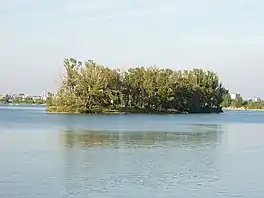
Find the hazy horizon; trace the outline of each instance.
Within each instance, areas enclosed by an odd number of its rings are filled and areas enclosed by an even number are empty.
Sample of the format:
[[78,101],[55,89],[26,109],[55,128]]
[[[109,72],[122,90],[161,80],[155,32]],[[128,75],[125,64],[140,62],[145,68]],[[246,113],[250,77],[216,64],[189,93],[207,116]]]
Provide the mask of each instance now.
[[264,97],[264,93],[260,88],[264,81],[262,74],[264,70],[262,57],[264,32],[262,24],[264,17],[262,10],[264,2],[257,0],[212,1],[206,0],[197,1],[193,0],[180,1],[176,0],[166,0],[162,1],[154,0],[99,0],[95,2],[88,0],[73,1],[67,0],[47,1],[25,0],[26,1],[16,0],[11,1],[3,0],[0,6],[0,22],[1,26],[0,39],[0,57],[2,62],[0,76],[0,93],[21,92],[32,94],[41,94],[44,90],[55,91],[58,84],[59,75],[63,70],[63,58],[72,57],[82,60],[92,59],[97,62],[110,67],[118,67],[124,69],[135,66],[148,66],[167,67],[173,69],[181,69],[200,68],[213,70],[219,74],[221,80],[231,92],[240,92],[245,98],[252,97]]

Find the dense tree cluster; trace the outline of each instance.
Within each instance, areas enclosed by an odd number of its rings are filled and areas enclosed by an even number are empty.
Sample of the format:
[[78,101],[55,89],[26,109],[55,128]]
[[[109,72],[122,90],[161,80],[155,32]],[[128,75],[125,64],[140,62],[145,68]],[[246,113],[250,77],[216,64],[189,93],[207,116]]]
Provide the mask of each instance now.
[[154,67],[141,67],[131,68],[124,72],[117,69],[113,69],[97,64],[90,60],[85,62],[81,62],[72,58],[64,60],[65,74],[62,78],[60,87],[54,96],[52,101],[48,102],[48,111],[65,112],[105,112],[109,111],[126,112],[181,112],[191,113],[208,112],[221,112],[221,108],[220,104],[223,102],[223,98],[228,92],[219,81],[217,74],[211,71],[205,71],[201,69],[197,69],[178,71],[174,71],[170,69],[161,69]]

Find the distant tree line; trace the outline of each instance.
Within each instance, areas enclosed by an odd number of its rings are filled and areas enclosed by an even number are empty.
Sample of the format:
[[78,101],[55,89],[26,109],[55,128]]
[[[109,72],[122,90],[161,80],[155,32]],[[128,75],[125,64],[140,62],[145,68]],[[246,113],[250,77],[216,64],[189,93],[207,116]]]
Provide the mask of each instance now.
[[236,98],[238,99],[231,99],[231,96],[228,92],[225,96],[224,94],[222,105],[224,107],[238,108],[253,109],[264,109],[264,101],[260,100],[255,101],[251,99],[247,100],[246,100],[241,97]]
[[35,100],[31,98],[25,98],[24,100],[18,99],[20,98],[16,98],[12,100],[12,103],[17,104],[43,104],[46,102],[42,99],[35,99]]
[[102,65],[97,64],[91,60],[83,62],[71,58],[64,60],[65,73],[61,78],[61,84],[54,97],[47,102],[47,110],[53,112],[81,112],[85,113],[130,112],[141,112],[146,113],[157,112],[169,113],[173,112],[178,113],[198,113],[221,112],[221,105],[223,98],[228,92],[220,82],[217,74],[211,71],[207,71],[200,69],[174,71],[170,69],[161,69],[154,67],[141,67],[131,68],[126,71],[122,72],[118,69],[111,69]]
[[7,93],[6,95],[0,98],[0,103],[5,104],[9,103],[16,104],[45,104],[45,100],[41,99],[42,98],[35,99],[31,97],[22,98],[20,97],[10,97]]

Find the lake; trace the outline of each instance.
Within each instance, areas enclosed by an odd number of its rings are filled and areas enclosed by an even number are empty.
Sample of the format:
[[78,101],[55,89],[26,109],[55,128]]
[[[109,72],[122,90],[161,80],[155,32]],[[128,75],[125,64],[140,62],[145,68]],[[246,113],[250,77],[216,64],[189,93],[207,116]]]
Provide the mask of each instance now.
[[20,106],[0,105],[0,197],[53,198],[84,198],[88,197],[105,198],[172,198],[176,197],[181,198],[193,197],[202,198],[230,198],[237,197],[264,198],[264,112],[244,111],[227,111],[222,114],[168,115],[70,115],[58,114],[46,114],[43,106],[18,105]]

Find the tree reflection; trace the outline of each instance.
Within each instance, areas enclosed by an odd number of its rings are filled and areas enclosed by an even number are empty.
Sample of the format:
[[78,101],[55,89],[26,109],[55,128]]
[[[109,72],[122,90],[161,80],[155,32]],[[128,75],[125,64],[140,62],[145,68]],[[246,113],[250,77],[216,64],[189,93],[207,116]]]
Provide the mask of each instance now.
[[[76,188],[77,184],[84,192],[92,193],[86,189],[99,189],[102,191],[103,186],[107,190],[113,190],[112,185],[122,190],[121,186],[131,187],[139,187],[143,184],[153,189],[166,187],[173,189],[186,184],[194,186],[198,189],[204,184],[210,184],[215,182],[219,177],[217,151],[216,147],[221,143],[221,138],[224,128],[218,125],[183,125],[175,127],[174,132],[154,131],[103,131],[81,130],[66,130],[61,132],[61,139],[65,148],[64,152],[65,166],[66,190],[68,195],[73,195],[78,194],[80,189]],[[200,152],[204,147],[206,151]]]
[[220,144],[221,138],[221,134],[223,130],[222,126],[216,125],[193,125],[183,126],[183,125],[173,132],[151,131],[109,131],[73,130],[66,130],[61,133],[61,138],[64,145],[69,148],[76,147],[83,147],[87,148],[96,147],[109,147],[113,148],[128,147],[156,147],[160,146],[183,147],[197,147],[216,146]]

